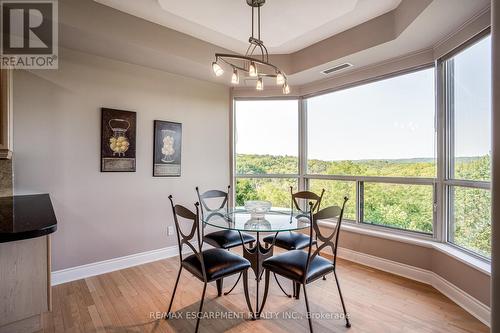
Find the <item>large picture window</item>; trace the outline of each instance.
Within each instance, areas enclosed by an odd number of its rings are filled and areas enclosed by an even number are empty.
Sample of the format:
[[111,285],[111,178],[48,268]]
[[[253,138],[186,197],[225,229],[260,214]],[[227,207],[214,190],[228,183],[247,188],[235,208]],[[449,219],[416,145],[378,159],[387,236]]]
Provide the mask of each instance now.
[[[348,206],[347,217],[361,223],[427,234],[433,234],[434,216],[433,205],[435,200],[433,186],[436,173],[435,140],[436,135],[435,120],[435,106],[434,67],[413,72],[307,99],[307,171],[309,182],[309,188],[319,191],[321,186],[327,190],[328,204],[339,203],[339,194],[346,193],[351,199]],[[391,183],[384,183],[383,177],[387,179]],[[321,179],[317,179],[315,175],[322,175]],[[341,180],[350,180],[347,184]]]
[[447,120],[448,139],[446,143],[448,148],[446,188],[448,209],[448,241],[467,250],[489,258],[491,254],[491,218],[490,214],[491,196],[490,190],[491,168],[491,38],[488,36],[479,40],[452,57],[445,60],[444,67],[446,74]]
[[235,203],[242,206],[246,200],[270,200],[274,206],[290,207],[290,186],[294,191],[309,190],[319,194],[325,188],[322,206],[339,205],[345,196],[349,197],[344,217],[347,223],[360,228],[374,228],[451,244],[474,256],[488,260],[491,252],[491,37],[481,34],[451,55],[438,60],[436,68],[431,65],[315,96],[294,99],[234,100],[234,127]]

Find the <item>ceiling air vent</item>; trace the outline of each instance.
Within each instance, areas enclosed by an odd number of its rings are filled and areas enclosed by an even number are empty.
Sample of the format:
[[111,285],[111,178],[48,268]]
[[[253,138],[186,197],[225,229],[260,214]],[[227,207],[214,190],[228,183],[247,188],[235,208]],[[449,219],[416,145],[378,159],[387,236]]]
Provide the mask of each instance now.
[[321,73],[325,75],[329,75],[329,74],[343,70],[353,66],[352,64],[348,63],[343,63],[345,64],[338,65],[328,69],[321,71]]

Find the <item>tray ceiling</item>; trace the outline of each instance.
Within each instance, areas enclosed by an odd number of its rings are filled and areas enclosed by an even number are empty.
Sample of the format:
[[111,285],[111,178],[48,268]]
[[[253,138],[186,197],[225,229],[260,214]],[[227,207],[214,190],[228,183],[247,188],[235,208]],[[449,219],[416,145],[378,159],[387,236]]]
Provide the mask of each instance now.
[[[368,21],[392,10],[400,4],[401,0],[280,0],[268,0],[262,9],[262,38],[271,53],[289,53],[297,51],[326,38]],[[215,1],[185,0],[181,1],[177,0],[94,0],[97,2],[130,14],[184,33],[236,52],[245,52],[251,31],[251,10],[244,0],[219,0]]]

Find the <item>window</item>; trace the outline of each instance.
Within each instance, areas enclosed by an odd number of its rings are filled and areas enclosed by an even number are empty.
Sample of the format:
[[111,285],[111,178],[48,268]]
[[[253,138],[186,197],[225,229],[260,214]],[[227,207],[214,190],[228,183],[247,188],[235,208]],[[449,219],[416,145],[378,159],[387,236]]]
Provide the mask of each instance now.
[[236,174],[298,174],[298,100],[260,100],[258,101],[235,101],[235,134],[236,168]]
[[447,108],[447,129],[449,134],[446,143],[448,155],[446,187],[448,210],[448,241],[467,250],[488,258],[491,256],[491,219],[490,215],[491,195],[490,191],[491,167],[491,40],[489,36],[479,40],[459,53],[448,59],[444,62]]
[[474,188],[470,188],[455,186],[451,186],[450,191],[451,217],[450,221],[451,225],[450,229],[450,242],[486,257],[491,258],[491,194],[489,190]]
[[452,160],[450,174],[450,178],[456,179],[477,180],[489,181],[491,170],[490,166],[491,144],[491,62],[490,58],[491,48],[491,37],[486,37],[447,61],[447,68],[450,79],[449,84],[449,91],[452,104],[450,128],[453,134],[451,145]]
[[[436,177],[435,130],[435,101],[434,68],[429,68],[307,99],[307,175],[310,189],[319,192],[325,187],[327,204],[338,204],[344,195],[349,195],[346,218],[361,223],[394,228],[432,235],[434,222],[434,181]],[[388,179],[389,184],[383,182],[382,177]]]
[[272,202],[273,207],[290,207],[291,205],[290,187],[292,187],[294,192],[298,191],[298,184],[297,179],[289,178],[239,178],[236,182],[236,206],[243,206],[246,200],[264,200]]
[[429,68],[415,72],[307,99],[308,149],[308,174],[376,176],[405,177],[436,177],[435,142],[435,109],[434,68]]
[[290,195],[290,186],[294,187],[294,191],[298,191],[298,121],[299,117],[297,100],[236,100],[234,106],[234,134],[235,146],[236,192],[235,203],[242,206],[246,200],[267,200],[272,202],[274,206],[289,207],[291,202]]
[[344,215],[344,219],[356,221],[356,182],[350,181],[322,180],[323,179],[311,179],[309,182],[309,190],[319,195],[324,188],[325,190],[321,205],[323,207],[334,205],[340,205],[342,202],[344,197],[346,196],[350,199],[346,205]]
[[295,190],[309,190],[319,194],[325,188],[322,207],[341,204],[344,196],[349,197],[344,217],[352,225],[368,228],[382,228],[386,231],[404,233],[408,236],[425,237],[453,245],[471,254],[487,260],[491,257],[491,84],[491,38],[483,34],[461,47],[461,51],[437,61],[437,67],[410,70],[405,73],[317,96],[297,99],[261,100],[236,100],[234,106],[234,122],[235,203],[242,206],[246,200],[270,200],[274,206],[290,207],[290,186]]
[[377,225],[419,232],[428,234],[432,234],[433,228],[433,187],[428,185],[406,185],[396,184],[368,183],[364,185],[363,208],[362,222]]

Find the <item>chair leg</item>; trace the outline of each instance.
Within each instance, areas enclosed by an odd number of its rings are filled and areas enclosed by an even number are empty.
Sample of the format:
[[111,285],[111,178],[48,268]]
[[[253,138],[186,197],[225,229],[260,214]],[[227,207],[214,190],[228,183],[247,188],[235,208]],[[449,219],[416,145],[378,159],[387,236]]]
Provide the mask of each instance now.
[[257,314],[257,318],[259,318],[264,308],[268,295],[269,288],[270,272],[269,270],[265,270],[265,287],[264,294],[260,310]]
[[336,270],[334,270],[334,275],[337,286],[339,293],[345,317],[346,321],[346,325],[344,325],[348,328],[351,327],[351,326],[347,313],[341,290],[338,278],[336,274]]
[[246,271],[243,271],[243,279],[244,289],[245,299],[250,312],[252,315],[252,320],[256,320],[256,316],[253,311],[250,300],[249,296],[248,285],[248,270],[244,270]]
[[164,318],[167,320],[169,319],[170,313],[174,299],[174,298],[178,284],[181,274],[182,270],[182,266],[181,266],[178,273],[174,288],[171,298],[169,306],[166,317]]
[[199,324],[201,318],[201,314],[203,306],[204,300],[207,285],[207,281],[206,283],[205,281],[199,308],[197,315],[197,320],[196,324],[195,333],[197,333],[198,332]]
[[230,290],[224,293],[225,296],[229,295],[231,293],[238,283],[243,273],[240,273],[236,281]]
[[218,297],[220,297],[222,295],[223,281],[222,277],[221,279],[216,280],[216,282]]
[[278,285],[281,290],[287,297],[291,298],[292,296],[293,295],[288,294],[281,285],[278,279],[276,274],[274,272],[273,274],[275,279]]
[[299,283],[294,282],[295,284],[295,292],[296,290],[295,298],[298,300],[300,297],[300,290],[301,284]]
[[[312,320],[311,312],[310,311],[308,299],[306,290],[306,286],[304,283],[303,287],[304,293],[304,297],[306,305],[307,314],[309,323],[310,332],[313,333]],[[299,285],[300,287],[300,284]]]

